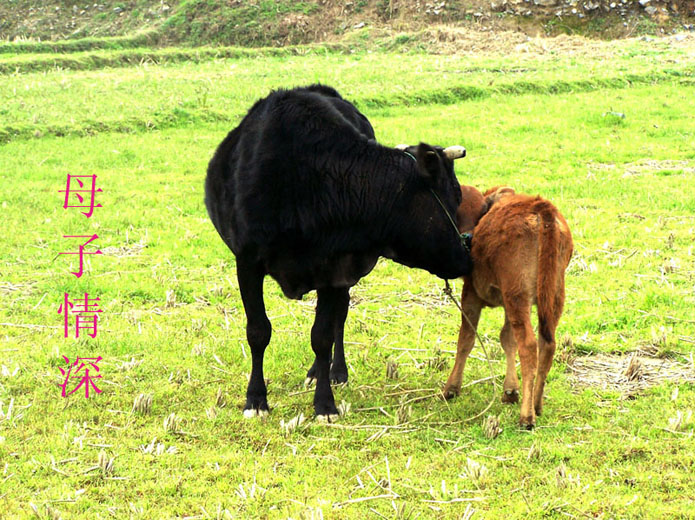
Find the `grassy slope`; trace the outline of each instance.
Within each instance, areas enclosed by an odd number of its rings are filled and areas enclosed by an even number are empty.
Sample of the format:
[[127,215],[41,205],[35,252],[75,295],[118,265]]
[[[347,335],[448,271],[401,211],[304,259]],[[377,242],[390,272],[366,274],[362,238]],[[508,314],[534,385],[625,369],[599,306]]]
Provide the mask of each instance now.
[[[342,2],[334,0],[228,0],[99,0],[95,2],[79,2],[75,0],[7,0],[0,3],[0,53],[15,49],[20,52],[34,52],[51,47],[58,52],[69,52],[89,46],[93,48],[128,48],[145,38],[152,44],[201,46],[206,45],[280,46],[304,43],[334,41],[352,33],[354,26],[376,28],[389,32],[418,30],[440,24],[449,24],[470,29],[522,31],[530,35],[582,34],[607,39],[644,34],[663,34],[682,29],[682,24],[688,24],[692,5],[688,6],[689,0],[677,0],[669,4],[677,6],[681,15],[649,17],[635,2],[629,2],[626,17],[621,17],[615,12],[607,14],[601,9],[580,19],[574,16],[556,17],[554,9],[530,3],[524,8],[533,15],[515,16],[490,11],[490,0],[445,1],[435,15],[431,3],[375,0],[358,0],[354,2]],[[486,14],[481,19],[472,14],[479,11]]]
[[[323,81],[341,88],[362,108],[440,103],[452,104],[466,99],[487,97],[495,94],[552,93],[590,91],[600,87],[626,87],[633,84],[692,82],[695,68],[692,50],[668,42],[627,41],[617,42],[608,60],[605,52],[578,62],[573,55],[550,52],[543,55],[520,53],[510,56],[433,56],[423,60],[418,54],[359,54],[353,58],[324,48],[300,47],[259,51],[229,48],[104,51],[72,54],[66,58],[48,54],[0,55],[0,70],[21,72],[0,76],[0,142],[35,135],[87,135],[109,130],[128,131],[155,129],[220,120],[232,123],[251,102],[268,89],[299,82]],[[81,69],[81,63],[96,70],[52,70],[63,58],[65,67]],[[183,60],[184,65],[155,67],[152,61],[170,65]],[[126,75],[119,67],[136,64]],[[55,101],[47,106],[44,101],[47,96]],[[404,60],[414,65],[403,69]],[[103,64],[118,67],[102,69]],[[228,61],[225,56],[240,58]]]
[[[242,44],[249,46],[310,42],[319,39],[318,26],[321,20],[336,26],[335,20],[326,20],[327,12],[335,7],[336,2],[320,5],[315,1],[261,0],[240,2],[212,0],[175,0],[164,2],[157,0],[101,0],[91,3],[84,3],[71,0],[9,0],[0,5],[0,40],[17,41],[17,48],[36,50],[39,45],[54,45],[58,51],[68,50],[86,39],[98,45],[104,43],[103,38],[118,37],[121,44],[127,43],[127,37],[144,30],[157,36],[156,40],[165,43],[211,44],[215,43]],[[307,16],[311,17],[311,31],[307,26]],[[53,44],[53,40],[64,40],[64,43]]]
[[[492,386],[478,384],[452,403],[409,400],[436,392],[448,372],[458,323],[454,307],[443,297],[439,279],[383,261],[355,289],[346,332],[352,383],[335,394],[353,407],[337,426],[307,425],[285,438],[278,424],[301,412],[311,417],[311,394],[301,393],[304,373],[312,361],[308,344],[314,301],[288,302],[272,281],[265,283],[274,334],[265,364],[273,413],[266,422],[244,421],[240,412],[249,364],[232,258],[207,220],[201,197],[205,165],[216,145],[251,102],[271,86],[321,80],[335,85],[362,105],[383,143],[426,141],[465,144],[470,155],[456,166],[460,180],[483,187],[503,183],[553,199],[572,225],[577,249],[567,282],[568,302],[559,333],[572,336],[576,352],[623,352],[654,342],[678,361],[692,352],[694,194],[689,190],[695,166],[692,83],[678,79],[628,88],[512,95],[489,84],[542,85],[555,82],[688,67],[692,62],[662,44],[625,53],[611,65],[579,57],[524,63],[524,55],[468,57],[410,57],[420,68],[395,75],[393,54],[278,59],[274,57],[74,72],[58,70],[2,77],[2,92],[13,92],[3,117],[46,135],[38,139],[16,138],[0,147],[2,202],[6,230],[1,256],[3,307],[3,362],[11,375],[0,376],[0,407],[5,414],[13,399],[13,416],[0,421],[0,507],[9,518],[29,516],[32,502],[47,517],[46,504],[68,517],[226,517],[311,518],[364,518],[373,509],[390,518],[462,517],[469,504],[483,516],[579,516],[657,518],[692,515],[694,452],[691,436],[663,431],[677,411],[695,408],[694,385],[667,383],[627,400],[614,390],[579,388],[561,360],[551,370],[545,412],[533,434],[516,430],[518,408],[493,404],[505,431],[493,441],[484,438],[479,421],[465,422],[488,401]],[[86,291],[101,296],[105,312],[97,340],[63,340],[56,311],[63,291],[74,295]],[[103,394],[92,400],[59,398],[59,355],[102,355]],[[59,193],[67,173],[97,174],[103,189],[103,208],[90,220],[61,208]],[[120,249],[92,260],[90,272],[79,281],[69,274],[62,234],[98,232],[100,246]],[[444,72],[448,84],[487,89],[487,97],[437,105]],[[174,120],[164,130],[143,132],[132,121],[159,121],[180,109],[201,116]],[[126,132],[78,137],[94,121],[121,121]],[[102,449],[115,458],[115,480],[90,471]],[[502,321],[498,310],[485,313],[480,329],[493,345]],[[151,415],[129,414],[138,393],[155,395]],[[464,377],[468,383],[488,375],[485,362],[473,359]],[[154,438],[179,452],[154,455],[139,450]],[[161,423],[172,412],[183,418],[181,434],[166,433]],[[483,477],[473,479],[467,471],[468,457],[488,468]],[[399,362],[399,380],[384,377],[386,360]],[[344,502],[387,493],[389,486],[400,499]],[[404,106],[404,91],[424,94],[411,106]],[[49,125],[63,125],[67,138],[52,137]],[[610,110],[626,113],[625,120],[603,115]],[[214,406],[221,387],[227,406]]]

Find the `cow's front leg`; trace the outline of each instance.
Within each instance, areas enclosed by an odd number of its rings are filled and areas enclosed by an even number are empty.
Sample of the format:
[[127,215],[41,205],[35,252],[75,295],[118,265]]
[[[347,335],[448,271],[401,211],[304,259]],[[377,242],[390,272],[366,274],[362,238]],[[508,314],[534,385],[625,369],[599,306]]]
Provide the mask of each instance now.
[[[349,305],[349,288],[336,289],[337,294],[336,311],[334,318],[334,342],[332,359],[330,364],[329,379],[332,384],[339,384],[348,382],[348,374],[344,351],[344,326],[348,311]],[[315,361],[307,373],[305,385],[309,386],[316,383],[317,375],[317,368]]]
[[315,354],[316,384],[314,399],[314,407],[317,418],[331,421],[337,419],[338,414],[330,384],[330,363],[331,353],[334,337],[334,322],[342,303],[341,293],[344,289],[328,288],[323,288],[317,290],[318,296],[315,319],[311,334],[312,348]]

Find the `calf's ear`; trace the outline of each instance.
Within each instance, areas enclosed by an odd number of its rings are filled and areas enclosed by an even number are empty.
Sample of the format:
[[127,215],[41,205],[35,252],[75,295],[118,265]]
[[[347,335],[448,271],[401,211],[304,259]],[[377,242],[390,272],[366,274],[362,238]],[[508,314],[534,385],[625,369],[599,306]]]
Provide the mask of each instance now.
[[499,186],[488,190],[485,194],[485,200],[489,207],[496,203],[501,199],[507,196],[514,195],[516,191],[507,186]]
[[429,145],[421,142],[417,148],[416,157],[419,174],[424,179],[430,184],[434,184],[440,173],[441,167],[440,159],[435,149]]

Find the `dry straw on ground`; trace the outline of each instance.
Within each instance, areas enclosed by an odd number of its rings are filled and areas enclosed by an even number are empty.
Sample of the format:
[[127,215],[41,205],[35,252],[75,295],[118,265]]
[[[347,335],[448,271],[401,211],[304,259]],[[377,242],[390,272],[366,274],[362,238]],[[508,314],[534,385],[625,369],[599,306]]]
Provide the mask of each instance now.
[[150,413],[152,405],[153,398],[152,394],[139,394],[134,400],[132,411],[144,415]]
[[492,415],[488,415],[483,424],[483,432],[487,439],[492,439],[496,438],[502,431],[502,429],[500,426],[500,421],[498,416]]
[[692,56],[694,50],[695,35],[684,33],[659,39],[649,40],[638,37],[620,40],[618,44],[614,41],[608,41],[586,38],[576,35],[560,35],[552,38],[538,37],[530,37],[518,31],[474,31],[469,28],[459,28],[447,26],[441,26],[427,29],[421,35],[421,41],[425,42],[430,52],[445,54],[508,54],[512,53],[540,58],[552,58],[558,55],[588,55],[597,60],[610,58],[633,51],[630,47],[635,45],[650,46],[668,45],[673,48],[681,48],[686,56]]
[[594,386],[621,392],[624,396],[628,397],[651,387],[667,382],[679,383],[695,383],[695,365],[692,358],[680,361],[666,357],[662,358],[656,357],[646,350],[638,350],[627,355],[621,356],[602,354],[574,358],[568,365],[572,371],[575,384],[580,387]]

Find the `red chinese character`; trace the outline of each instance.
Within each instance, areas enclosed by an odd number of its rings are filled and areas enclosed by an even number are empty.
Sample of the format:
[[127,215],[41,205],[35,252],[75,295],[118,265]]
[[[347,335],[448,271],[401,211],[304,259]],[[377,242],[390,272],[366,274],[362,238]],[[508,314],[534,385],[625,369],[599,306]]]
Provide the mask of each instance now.
[[[100,368],[96,365],[102,358],[101,356],[94,358],[83,358],[77,357],[74,363],[71,364],[69,358],[62,356],[68,365],[65,370],[60,368],[61,373],[65,376],[64,383],[60,385],[62,389],[62,398],[72,394],[78,390],[83,386],[85,387],[85,397],[88,398],[90,386],[98,393],[102,392],[95,384],[94,379],[102,378],[101,374],[90,376],[90,369],[84,362],[86,361],[98,373]],[[79,384],[70,392],[66,392],[70,378],[75,379],[79,379]],[[82,376],[80,373],[84,368],[84,373]]]
[[[96,189],[96,175],[72,175],[68,174],[67,179],[66,190],[58,190],[65,193],[64,209],[71,208],[89,208],[87,212],[81,212],[88,218],[92,217],[94,207],[102,207],[101,204],[95,204],[95,196],[96,192],[102,192],[102,188]],[[69,205],[71,194],[75,196],[80,205]],[[85,189],[85,184],[81,179],[91,179],[90,187]],[[85,201],[85,197],[81,194],[88,194],[88,205],[82,205]],[[75,187],[75,182],[79,186]]]
[[97,336],[97,329],[98,313],[104,312],[99,308],[98,303],[89,303],[101,301],[99,298],[89,298],[88,293],[84,293],[84,300],[69,300],[69,295],[64,292],[64,302],[59,306],[58,314],[64,313],[64,337],[68,337],[69,323],[69,313],[75,314],[75,337],[79,339],[79,334],[81,329],[89,330],[88,335],[93,338]]
[[79,246],[79,252],[62,252],[58,254],[79,254],[79,268],[78,272],[71,272],[78,278],[82,277],[83,271],[83,263],[85,254],[91,255],[96,254],[103,254],[102,251],[98,250],[95,252],[84,252],[84,247],[99,237],[95,234],[91,236],[85,235],[80,235],[62,236],[65,238],[89,238],[89,240],[83,244]]

